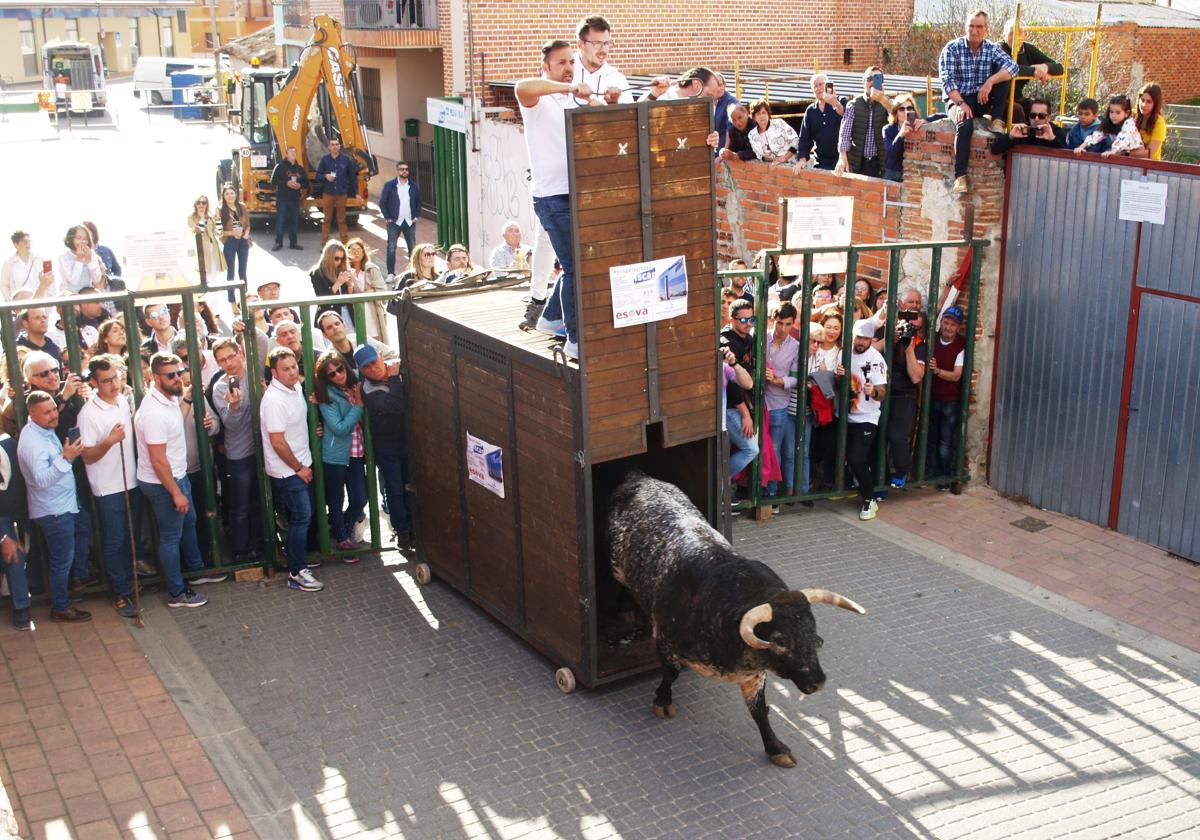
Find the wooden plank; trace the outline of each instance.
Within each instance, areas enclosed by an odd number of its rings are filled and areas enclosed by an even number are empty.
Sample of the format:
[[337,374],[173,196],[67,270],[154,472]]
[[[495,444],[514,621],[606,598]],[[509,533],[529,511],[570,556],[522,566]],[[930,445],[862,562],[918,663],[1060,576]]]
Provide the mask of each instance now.
[[[593,436],[598,433],[621,431],[632,434],[631,430],[636,430],[638,435],[642,435],[641,428],[645,418],[645,406],[639,406],[628,407],[620,411],[606,411],[601,414],[596,414],[596,408],[600,403],[589,406],[590,422],[590,432]],[[613,401],[603,401],[608,404]]]
[[[615,223],[620,223],[623,230],[621,235],[611,238],[620,238],[631,235],[635,232],[640,233],[641,208],[636,204],[626,204],[598,208],[587,210],[577,210],[578,226],[581,242],[585,241],[585,237],[590,236],[589,230],[594,228],[607,229]],[[587,239],[587,241],[604,241]]]
[[636,170],[610,174],[601,174],[578,177],[575,182],[576,195],[588,192],[634,187],[640,188],[639,172]]
[[666,430],[663,443],[668,446],[676,446],[685,442],[714,435],[719,432],[719,426],[716,419],[716,410],[711,408],[683,415],[672,415],[665,424]]
[[696,209],[671,213],[666,213],[656,207],[652,222],[654,234],[673,233],[690,229],[707,230],[710,240],[712,236],[711,217],[711,207],[700,207]]
[[638,169],[638,158],[627,155],[609,155],[602,157],[593,157],[575,161],[575,171],[577,177],[592,176],[600,174],[630,171]]
[[612,148],[611,153],[615,155],[617,151],[615,142],[626,142],[637,135],[636,118],[630,111],[630,117],[620,120],[604,123],[584,125],[576,125],[574,129],[574,144],[576,148],[586,144],[607,142]]
[[[681,168],[702,167],[713,167],[712,149],[705,142],[707,132],[686,134],[664,138],[663,148],[653,149],[650,153],[650,164],[652,173],[656,178]],[[680,149],[675,146],[681,139],[687,142],[687,148]]]
[[652,188],[652,201],[656,202],[662,199],[668,199],[688,196],[705,195],[711,195],[711,180],[706,173],[704,176],[689,180],[674,180],[664,183],[655,183]]
[[636,126],[637,113],[635,109],[614,109],[603,106],[580,106],[570,111],[574,127],[591,126],[624,121],[633,121]]
[[640,207],[640,189],[636,187],[625,187],[620,189],[602,190],[597,189],[578,193],[574,196],[578,211],[597,209],[601,207],[606,207],[622,205],[632,205]]
[[680,127],[698,124],[709,125],[710,117],[709,111],[711,106],[706,102],[684,102],[674,101],[668,106],[651,107],[648,111],[648,119],[651,136]]
[[590,436],[590,442],[591,459],[593,463],[600,463],[606,461],[645,453],[647,449],[644,440],[638,445],[634,445],[630,436],[626,430],[593,431]]
[[711,162],[706,155],[704,160],[668,166],[664,163],[651,162],[652,182],[655,187],[660,187],[664,184],[710,178]]

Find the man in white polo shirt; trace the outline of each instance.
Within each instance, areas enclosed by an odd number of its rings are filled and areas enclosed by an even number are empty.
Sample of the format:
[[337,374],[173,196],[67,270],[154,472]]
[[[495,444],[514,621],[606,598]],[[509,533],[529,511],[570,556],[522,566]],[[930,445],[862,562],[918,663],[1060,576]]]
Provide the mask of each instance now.
[[[84,450],[82,456],[99,520],[102,538],[101,547],[109,584],[115,597],[114,608],[123,617],[136,618],[131,577],[131,537],[126,514],[126,492],[137,487],[132,431],[134,426],[129,398],[123,393],[124,373],[120,358],[102,353],[89,360],[89,384],[94,388],[92,395],[80,410],[77,421]],[[135,534],[140,533],[140,509],[134,498],[128,504]]]
[[149,502],[158,524],[159,538],[159,567],[167,582],[169,607],[199,607],[207,604],[209,599],[188,587],[182,576],[181,561],[189,571],[202,569],[203,562],[196,539],[195,521],[196,515],[186,471],[187,461],[185,436],[179,398],[183,390],[183,364],[177,355],[159,352],[153,355],[150,363],[152,384],[138,409],[134,423],[137,439],[137,478],[142,492]]
[[308,404],[300,384],[299,366],[295,355],[289,348],[277,347],[267,356],[272,378],[260,403],[262,439],[265,471],[271,479],[277,504],[286,511],[288,519],[286,546],[289,588],[303,591],[319,591],[325,587],[307,567],[305,555],[308,529],[314,513],[312,460],[307,420]]

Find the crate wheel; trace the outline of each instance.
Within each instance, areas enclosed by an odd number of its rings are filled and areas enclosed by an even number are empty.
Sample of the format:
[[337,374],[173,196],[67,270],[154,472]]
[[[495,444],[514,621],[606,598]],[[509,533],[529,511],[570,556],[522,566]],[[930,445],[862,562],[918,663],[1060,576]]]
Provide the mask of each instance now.
[[424,563],[418,563],[414,569],[416,582],[422,586],[430,584],[432,578],[432,573],[430,567]]
[[574,691],[576,684],[575,676],[570,668],[559,668],[555,673],[555,680],[558,687],[563,693],[568,694]]

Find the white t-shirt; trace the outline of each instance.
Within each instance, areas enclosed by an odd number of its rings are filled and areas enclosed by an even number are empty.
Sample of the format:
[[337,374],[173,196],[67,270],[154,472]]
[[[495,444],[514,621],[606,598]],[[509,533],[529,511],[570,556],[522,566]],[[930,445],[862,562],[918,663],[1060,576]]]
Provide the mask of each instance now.
[[282,432],[293,455],[303,466],[311,466],[312,460],[309,444],[307,417],[307,402],[298,383],[292,388],[284,387],[277,378],[272,380],[261,401],[261,430],[263,446],[265,471],[269,477],[285,478],[295,475],[296,471],[286,464],[275,451],[270,440],[270,434]]
[[[134,425],[128,396],[122,393],[118,396],[116,404],[111,404],[101,399],[97,394],[93,394],[80,410],[77,423],[80,429],[80,440],[84,446],[94,446],[105,440],[115,425],[119,423],[124,425],[126,436],[123,442],[125,474],[129,489],[135,489],[137,485],[133,433]],[[94,496],[105,496],[120,492],[128,488],[122,478],[121,456],[122,444],[111,446],[102,458],[91,464],[85,464],[85,471]]]
[[161,484],[154,471],[149,451],[149,445],[165,444],[172,475],[177,480],[186,475],[187,459],[184,426],[178,399],[164,394],[152,386],[147,392],[137,412],[134,423],[137,440],[137,478],[140,483]]
[[595,71],[588,71],[584,65],[580,54],[576,52],[574,62],[574,68],[572,84],[586,84],[597,97],[603,98],[606,90],[611,87],[617,87],[622,91],[617,102],[624,103],[631,103],[635,101],[626,78],[622,73],[606,62]]
[[550,94],[539,98],[536,105],[530,109],[519,103],[520,110],[525,128],[525,139],[529,156],[532,182],[531,195],[535,198],[569,194],[569,186],[565,124],[565,110],[576,107],[575,101],[571,94]]
[[881,354],[871,346],[865,353],[852,352],[850,366],[848,372],[851,376],[850,408],[847,421],[854,423],[878,424],[881,411],[881,402],[876,399],[867,398],[863,392],[864,384],[879,385],[887,385],[887,365]]

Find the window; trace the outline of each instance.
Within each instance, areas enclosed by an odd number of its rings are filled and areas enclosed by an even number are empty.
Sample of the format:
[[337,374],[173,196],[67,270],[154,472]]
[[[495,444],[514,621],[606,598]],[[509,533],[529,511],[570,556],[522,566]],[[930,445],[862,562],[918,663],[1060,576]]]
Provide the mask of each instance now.
[[364,122],[367,129],[377,132],[383,133],[382,99],[380,70],[376,68],[363,67],[359,66],[359,71],[362,87],[364,114]]
[[20,20],[19,25],[19,34],[23,63],[23,72],[26,77],[38,75],[38,65],[34,37],[33,22],[29,20]]
[[187,12],[182,10],[176,11],[177,25],[178,30],[182,33],[187,33]]
[[69,41],[79,41],[78,24],[78,19],[74,18],[67,18],[65,21],[65,31],[64,40]]
[[161,52],[164,57],[174,57],[172,22],[170,17],[159,18],[160,29]]

